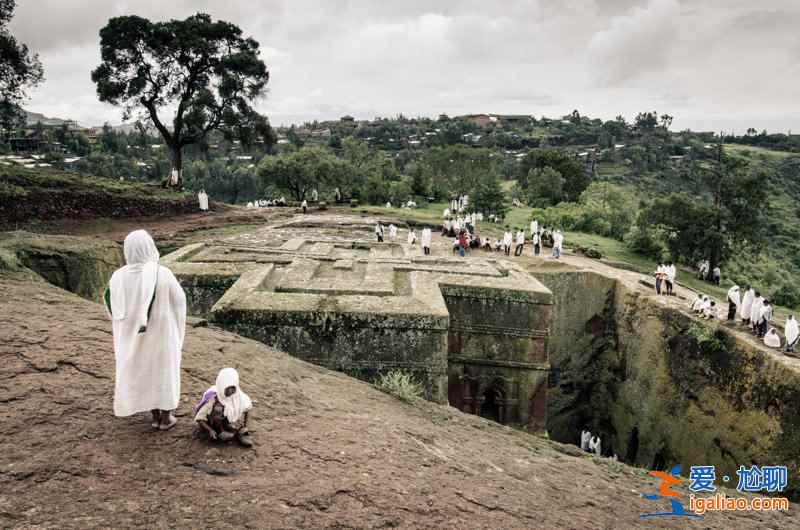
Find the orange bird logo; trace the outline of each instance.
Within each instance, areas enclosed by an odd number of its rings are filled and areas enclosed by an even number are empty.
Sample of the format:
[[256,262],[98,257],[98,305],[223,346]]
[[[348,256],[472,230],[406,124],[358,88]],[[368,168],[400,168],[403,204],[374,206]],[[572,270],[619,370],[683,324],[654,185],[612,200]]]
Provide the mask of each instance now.
[[664,497],[669,497],[680,498],[681,494],[670,489],[671,487],[680,483],[680,480],[669,474],[659,471],[651,471],[648,473],[662,479],[658,491],[659,496]]

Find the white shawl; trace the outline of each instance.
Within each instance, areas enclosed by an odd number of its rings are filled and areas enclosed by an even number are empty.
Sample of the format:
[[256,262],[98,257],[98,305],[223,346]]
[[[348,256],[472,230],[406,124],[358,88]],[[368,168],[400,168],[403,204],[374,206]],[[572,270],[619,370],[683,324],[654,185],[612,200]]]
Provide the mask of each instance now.
[[152,239],[146,231],[132,232],[125,240],[124,249],[127,265],[113,273],[109,286],[107,305],[112,321],[116,371],[114,397],[114,415],[125,416],[151,410],[174,410],[178,406],[180,395],[180,375],[181,353],[185,333],[186,301],[182,288],[170,270],[157,264],[158,252]]
[[738,307],[741,302],[739,290],[738,286],[735,285],[729,289],[728,294],[728,300]]
[[780,348],[781,344],[781,341],[779,336],[774,328],[770,328],[769,332],[764,336],[764,343],[769,347],[776,348]]
[[[210,389],[215,391],[217,399],[224,407],[224,412],[226,417],[230,423],[236,423],[244,413],[252,409],[252,402],[248,395],[242,391],[239,385],[239,376],[237,371],[233,368],[224,368],[218,373],[215,386]],[[237,390],[230,396],[225,396],[225,390],[232,385]]]
[[[154,298],[157,280],[160,255],[150,235],[145,230],[136,230],[127,236],[124,243],[124,253],[127,265],[115,272],[112,276],[110,283],[110,312],[113,320],[124,320],[129,317],[134,319],[141,333],[147,329],[148,313]],[[128,315],[128,306],[133,310],[133,314]]]
[[755,295],[753,289],[748,289],[742,298],[741,302],[740,311],[740,315],[742,319],[750,319],[751,315],[751,310]]
[[800,335],[800,329],[797,320],[792,316],[787,320],[785,324],[785,334],[788,345],[793,345],[797,340]]
[[761,317],[761,310],[763,306],[764,297],[757,297],[753,302],[751,308],[750,316],[751,322],[755,324],[759,322]]

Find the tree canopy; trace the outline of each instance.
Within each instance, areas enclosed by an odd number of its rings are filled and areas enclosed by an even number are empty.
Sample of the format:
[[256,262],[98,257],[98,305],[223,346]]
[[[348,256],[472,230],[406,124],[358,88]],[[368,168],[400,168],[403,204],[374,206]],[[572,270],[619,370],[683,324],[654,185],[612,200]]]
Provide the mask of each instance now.
[[520,184],[523,190],[527,190],[530,186],[529,176],[533,175],[530,170],[550,168],[559,174],[563,180],[563,199],[574,202],[578,200],[581,194],[588,186],[592,178],[571,153],[553,149],[536,149],[529,152],[522,160],[520,165],[521,179]]
[[[127,119],[135,113],[142,113],[157,129],[172,152],[173,169],[182,170],[182,148],[203,141],[210,131],[220,128],[227,136],[249,139],[254,131],[268,140],[272,138],[268,121],[251,107],[252,102],[263,94],[269,78],[267,67],[260,57],[259,42],[243,36],[240,28],[226,21],[213,21],[209,15],[200,13],[181,20],[155,22],[136,16],[114,17],[100,30],[101,63],[92,73],[99,100],[123,107],[123,118]],[[170,124],[166,119],[167,113],[173,117]]]
[[352,169],[351,165],[335,156],[323,148],[314,146],[302,148],[280,156],[265,156],[257,168],[262,187],[266,188],[271,186],[289,193],[293,199],[300,201],[308,197],[314,189],[320,190],[329,189],[335,186],[349,175]]
[[20,122],[23,116],[21,110],[20,103],[24,99],[26,89],[36,85],[43,79],[43,69],[37,55],[31,52],[25,44],[17,41],[8,28],[8,24],[12,17],[16,4],[15,0],[0,0],[0,128],[9,129]]
[[701,170],[700,176],[709,192],[707,197],[673,193],[656,199],[642,211],[637,224],[641,226],[657,226],[667,233],[666,244],[673,259],[693,263],[703,259],[709,259],[711,269],[727,260],[734,249],[758,249],[763,239],[768,203],[766,176],[759,168],[725,156],[720,149],[716,163]]

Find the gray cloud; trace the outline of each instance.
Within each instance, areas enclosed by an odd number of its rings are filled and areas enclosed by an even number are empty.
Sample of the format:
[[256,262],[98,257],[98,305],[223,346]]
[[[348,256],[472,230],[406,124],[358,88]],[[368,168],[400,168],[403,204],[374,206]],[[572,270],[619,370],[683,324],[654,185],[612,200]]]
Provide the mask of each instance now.
[[608,118],[654,108],[675,115],[675,126],[698,129],[763,127],[800,130],[800,111],[796,111],[800,79],[797,59],[800,6],[793,0],[774,0],[755,6],[748,0],[511,0],[500,2],[461,0],[378,2],[367,0],[272,0],[257,2],[241,0],[177,0],[167,3],[150,0],[22,0],[11,30],[41,55],[48,80],[31,94],[30,109],[50,115],[75,118],[87,125],[120,121],[120,111],[97,101],[89,73],[98,63],[98,31],[112,15],[135,14],[153,19],[183,18],[200,10],[237,24],[260,42],[272,76],[268,95],[258,106],[275,123],[334,118],[347,113],[364,119],[379,115],[434,115],[439,113],[498,112],[558,115],[578,108],[582,113]]

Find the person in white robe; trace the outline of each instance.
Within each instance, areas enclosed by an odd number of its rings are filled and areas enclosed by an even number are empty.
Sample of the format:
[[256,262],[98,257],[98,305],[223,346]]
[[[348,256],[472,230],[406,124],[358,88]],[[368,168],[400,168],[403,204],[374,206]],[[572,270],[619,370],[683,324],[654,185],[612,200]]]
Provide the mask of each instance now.
[[538,232],[533,232],[532,239],[532,255],[539,256],[541,251],[541,241],[540,236]]
[[421,235],[421,245],[423,248],[424,255],[430,255],[430,250],[432,235],[430,228],[423,228]]
[[532,220],[530,224],[530,228],[531,234],[537,234],[538,232],[538,222],[536,219]]
[[654,274],[655,288],[656,294],[661,295],[662,293],[662,285],[666,276],[665,267],[663,263],[659,262],[657,266],[656,270]]
[[741,303],[740,294],[738,285],[734,285],[729,289],[727,294],[728,304],[728,313],[727,318],[729,321],[733,321],[736,318],[737,310]]
[[800,328],[797,321],[793,315],[790,315],[785,324],[786,352],[794,352],[794,349],[800,337]]
[[779,349],[781,346],[781,340],[775,328],[770,328],[768,332],[764,336],[763,340],[765,345],[769,347]]
[[693,312],[697,313],[697,312],[701,311],[703,302],[704,302],[704,296],[700,293],[698,293],[696,299],[690,304],[690,308]]
[[194,419],[210,440],[225,442],[235,439],[244,447],[253,447],[253,442],[247,428],[247,421],[253,406],[251,398],[240,388],[238,372],[232,368],[223,368],[218,374],[214,385],[204,392],[203,396],[193,409]]
[[301,208],[302,208],[304,214],[308,213],[307,212],[308,206],[307,200],[304,199],[301,204]]
[[177,421],[172,412],[178,407],[181,386],[180,373],[182,349],[185,334],[186,312],[186,298],[183,290],[172,272],[159,264],[159,253],[151,236],[145,230],[136,230],[126,237],[123,248],[126,265],[114,272],[104,295],[105,305],[112,322],[116,370],[113,408],[115,416],[122,417],[149,410],[152,415],[152,427],[163,430],[173,427]]
[[587,430],[583,430],[581,433],[580,442],[580,448],[585,451],[589,452],[589,444],[591,437],[591,432]]
[[516,238],[515,256],[521,256],[523,252],[524,248],[525,238],[525,232],[521,229],[517,231]]
[[755,292],[755,298],[752,305],[750,315],[750,323],[754,334],[758,334],[758,325],[760,320],[761,314],[761,310],[763,306],[764,299],[759,292]]
[[675,264],[672,262],[670,262],[665,265],[664,271],[665,275],[664,282],[665,280],[666,294],[669,296],[674,296],[674,287],[677,271]]
[[561,255],[563,248],[563,241],[564,237],[560,230],[553,231],[553,247],[552,249],[554,258],[559,259]]
[[198,203],[199,209],[204,212],[207,208],[204,195],[205,195],[204,190],[201,189],[198,193],[197,195],[198,199]]
[[312,202],[316,203],[317,201],[318,203],[318,193],[317,189],[313,189],[312,192]]
[[743,324],[748,325],[750,324],[751,312],[753,303],[755,299],[755,293],[754,289],[749,286],[745,286],[745,292],[741,300],[740,315]]
[[393,224],[389,224],[389,235],[390,241],[395,242],[397,239],[397,235],[398,231],[397,227]]
[[375,232],[377,240],[380,243],[384,241],[384,228],[381,222],[379,221],[378,220],[375,226]]
[[595,453],[597,456],[601,456],[602,451],[601,448],[601,440],[599,436],[592,436],[589,443],[589,451]]
[[707,300],[704,304],[703,310],[701,316],[701,318],[709,319],[713,320],[718,318],[718,309],[716,305],[716,301],[712,300]]
[[450,209],[446,207],[443,213],[443,218],[448,218],[450,215]]
[[407,241],[408,245],[414,245],[416,242],[417,238],[416,233],[414,228],[410,228],[408,232]]
[[774,310],[769,300],[765,299],[762,304],[761,309],[759,312],[759,316],[757,328],[757,336],[762,338],[766,335],[767,329],[772,318]]
[[513,236],[511,231],[507,229],[504,234],[503,241],[503,249],[506,256],[510,256],[510,249],[513,242]]
[[390,208],[392,207],[391,202],[387,202],[385,206],[386,208]]

